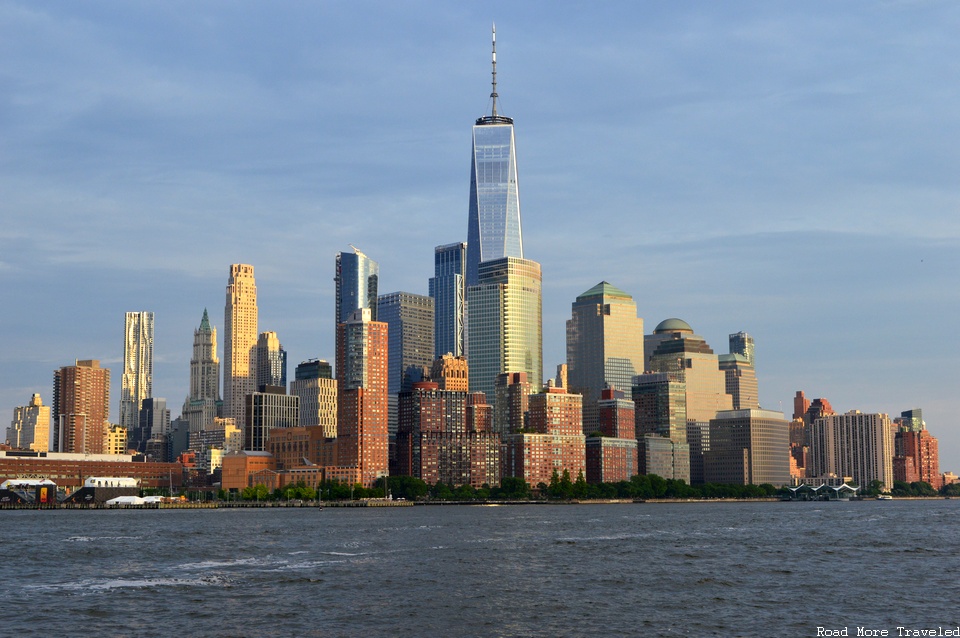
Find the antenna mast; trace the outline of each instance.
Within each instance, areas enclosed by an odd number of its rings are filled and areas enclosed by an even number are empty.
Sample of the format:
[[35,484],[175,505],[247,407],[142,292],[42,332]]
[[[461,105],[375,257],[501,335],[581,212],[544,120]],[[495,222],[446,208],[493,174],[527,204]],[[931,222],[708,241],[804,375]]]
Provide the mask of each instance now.
[[493,23],[492,28],[492,91],[491,95],[492,103],[492,117],[497,117],[497,100],[498,96],[496,86],[497,82],[496,79],[496,36],[495,23]]

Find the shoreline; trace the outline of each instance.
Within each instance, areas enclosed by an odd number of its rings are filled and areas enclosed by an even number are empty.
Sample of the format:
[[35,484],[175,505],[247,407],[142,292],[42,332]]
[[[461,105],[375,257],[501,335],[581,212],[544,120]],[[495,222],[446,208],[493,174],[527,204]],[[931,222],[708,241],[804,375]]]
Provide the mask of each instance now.
[[[725,504],[734,503],[820,503],[837,501],[800,501],[784,500],[774,497],[761,498],[667,499],[595,499],[556,501],[531,500],[439,501],[366,500],[362,501],[302,502],[269,501],[263,502],[233,502],[227,501],[134,504],[122,504],[114,505],[69,503],[49,505],[21,504],[0,504],[0,510],[172,510],[195,509],[286,509],[290,508],[305,509],[384,507],[445,506],[463,506],[486,507],[513,506],[628,505],[686,504],[709,503]],[[893,497],[893,501],[930,501],[951,500],[950,496],[924,497]],[[839,502],[876,501],[871,496],[866,498],[844,499]]]

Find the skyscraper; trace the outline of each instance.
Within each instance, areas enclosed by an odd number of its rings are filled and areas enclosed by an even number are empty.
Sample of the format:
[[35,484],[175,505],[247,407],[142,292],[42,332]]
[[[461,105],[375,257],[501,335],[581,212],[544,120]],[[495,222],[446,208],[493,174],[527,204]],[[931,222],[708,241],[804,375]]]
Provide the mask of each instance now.
[[54,439],[51,446],[52,451],[72,453],[101,454],[105,448],[109,414],[110,369],[100,367],[98,360],[77,360],[74,366],[65,366],[55,371],[52,409]]
[[433,298],[435,315],[434,330],[435,356],[440,357],[448,353],[458,357],[464,355],[466,286],[464,269],[466,258],[466,243],[461,242],[435,247],[435,275],[429,281],[429,296]]
[[491,114],[477,119],[473,128],[473,134],[467,251],[466,283],[468,287],[479,283],[480,263],[508,257],[523,258],[520,211],[513,119],[497,114],[496,65],[495,26],[493,32]]
[[431,297],[405,292],[394,292],[378,297],[378,320],[387,324],[389,328],[389,393],[394,394],[410,390],[412,383],[421,381],[423,369],[429,370],[434,360],[433,326],[434,322],[434,301]]
[[46,452],[49,448],[50,422],[51,408],[43,405],[39,394],[33,394],[28,405],[15,408],[12,422],[10,427],[7,431],[7,442],[16,449],[27,449],[40,452]]
[[355,310],[365,307],[371,311],[371,321],[377,321],[379,265],[355,247],[351,246],[355,252],[351,253],[342,252],[337,254],[335,279],[336,287],[336,324],[344,323],[351,319]]
[[566,324],[568,379],[571,392],[583,394],[584,430],[587,435],[597,429],[597,403],[604,388],[609,386],[630,394],[633,377],[644,372],[643,320],[637,316],[636,304],[630,295],[606,282],[602,281],[576,298],[572,306],[572,317]]
[[879,413],[865,414],[858,411],[850,411],[842,415],[826,415],[813,420],[809,430],[809,457],[808,476],[815,477],[833,476],[852,477],[855,484],[867,489],[874,480],[880,481],[883,489],[890,490],[893,486],[893,434],[889,416]]
[[398,394],[411,390],[413,383],[423,380],[424,372],[428,373],[434,359],[434,298],[407,292],[394,292],[378,297],[378,319],[388,325],[389,352],[389,428],[391,441],[395,440],[398,424]]
[[154,313],[147,311],[125,313],[124,365],[121,380],[120,425],[130,432],[139,427],[139,414],[143,400],[152,396],[153,349],[154,341]]
[[358,308],[348,320],[337,325],[337,357],[336,366],[338,386],[337,453],[339,466],[356,468],[356,479],[369,488],[376,479],[388,473],[388,351],[387,324],[371,320],[372,311],[368,308]]
[[755,368],[755,349],[753,337],[743,331],[729,335],[729,350],[730,354],[736,354],[745,357],[749,365]]
[[141,452],[146,452],[148,441],[152,440],[156,441],[165,439],[172,429],[171,424],[170,410],[166,408],[166,399],[157,397],[153,397],[144,400],[140,414],[140,421],[137,429],[129,433],[128,444],[130,448],[135,449]]
[[286,391],[287,387],[287,354],[279,340],[276,332],[268,331],[260,333],[257,343],[257,363],[256,386],[258,390],[262,386],[270,386],[279,387]]
[[469,383],[471,392],[483,392],[488,397],[495,397],[496,376],[505,372],[525,372],[533,392],[542,388],[542,316],[541,271],[539,263],[515,257],[505,257],[480,264],[478,285],[468,288],[468,311],[467,354],[470,371]]
[[332,377],[332,366],[326,361],[314,359],[299,364],[295,370],[295,379],[291,384],[290,393],[300,398],[299,427],[321,426],[325,438],[336,438],[337,410],[337,382]]
[[258,321],[257,292],[254,275],[254,266],[245,264],[231,264],[226,294],[224,331],[224,349],[225,353],[223,391],[223,417],[234,419],[235,425],[242,428],[245,423],[245,396],[255,391],[256,371],[256,347],[258,335]]
[[197,433],[210,427],[217,416],[217,405],[220,400],[220,364],[217,354],[217,329],[210,325],[207,311],[205,308],[199,327],[194,332],[193,351],[190,363],[190,392],[184,403],[182,415],[190,424],[190,433]]
[[673,381],[683,382],[686,396],[687,442],[690,448],[690,483],[703,483],[703,454],[710,450],[710,421],[716,417],[718,410],[733,410],[733,400],[726,390],[726,374],[719,368],[719,358],[701,336],[694,334],[693,329],[683,320],[672,318],[663,321],[656,327],[653,334],[645,337],[645,347],[648,371],[667,373]]

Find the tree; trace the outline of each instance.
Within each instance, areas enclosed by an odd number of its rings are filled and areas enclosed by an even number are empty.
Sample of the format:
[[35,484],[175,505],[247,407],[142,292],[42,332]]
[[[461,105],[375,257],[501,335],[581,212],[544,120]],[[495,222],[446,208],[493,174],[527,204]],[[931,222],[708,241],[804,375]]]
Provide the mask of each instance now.
[[582,499],[588,498],[590,495],[590,487],[586,482],[582,470],[578,474],[576,481],[572,487],[572,493],[575,498]]
[[529,497],[529,487],[525,480],[521,477],[504,477],[501,481],[501,485],[493,491],[493,497],[514,500],[525,499]]

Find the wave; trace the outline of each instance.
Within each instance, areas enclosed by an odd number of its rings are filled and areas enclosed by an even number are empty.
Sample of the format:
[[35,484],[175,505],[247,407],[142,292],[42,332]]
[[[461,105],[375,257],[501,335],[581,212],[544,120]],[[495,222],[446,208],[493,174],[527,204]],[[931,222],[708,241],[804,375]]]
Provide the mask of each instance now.
[[118,578],[98,579],[86,579],[74,582],[38,585],[26,585],[24,589],[38,591],[67,591],[83,593],[97,593],[120,589],[149,589],[163,587],[194,587],[221,586],[225,584],[224,579],[213,576],[201,576],[194,578],[176,578],[164,577],[129,579]]

